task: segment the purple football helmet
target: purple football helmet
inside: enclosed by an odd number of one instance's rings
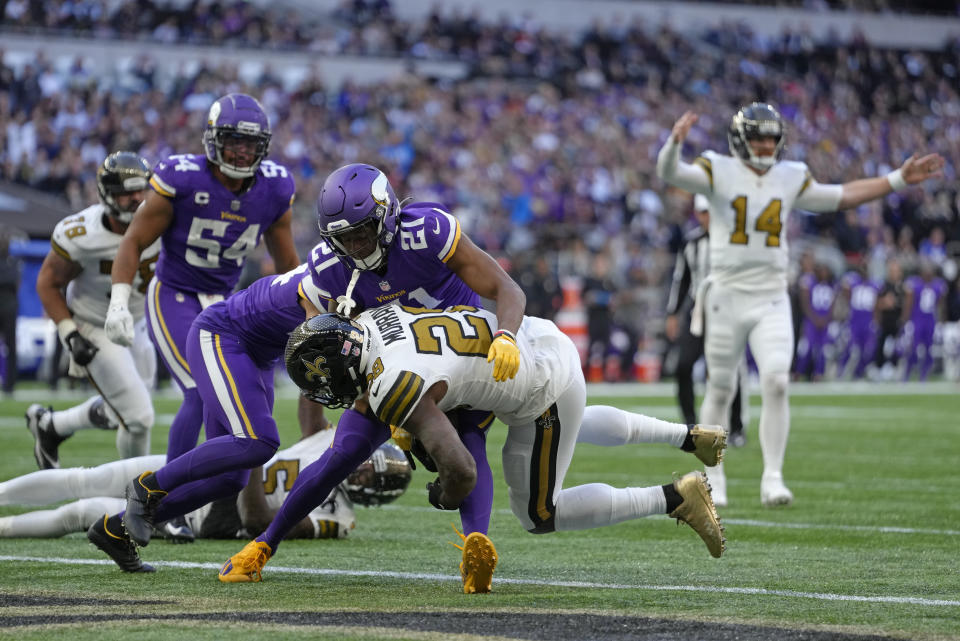
[[[272,134],[267,116],[259,102],[247,94],[232,93],[219,98],[210,108],[206,127],[203,134],[203,142],[206,155],[209,161],[217,165],[226,176],[238,179],[248,178],[255,174],[261,162],[267,155]],[[253,157],[249,164],[243,165],[227,162],[224,155],[225,148],[239,154]]]
[[[318,224],[321,236],[327,241],[331,248],[348,267],[364,270],[373,270],[382,266],[385,262],[389,247],[395,238],[400,210],[400,204],[385,174],[376,167],[367,164],[353,163],[337,169],[327,177],[318,200]]]

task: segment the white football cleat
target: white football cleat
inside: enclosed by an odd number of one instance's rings
[[[788,506],[792,504],[793,500],[793,494],[785,485],[781,475],[765,475],[761,479],[761,502],[764,507],[773,507]]]
[[[725,507],[728,505],[727,494],[727,486],[723,463],[722,462],[716,466],[710,467],[705,467],[706,476],[710,486],[713,503],[716,508]]]

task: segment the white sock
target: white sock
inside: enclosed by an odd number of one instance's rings
[[[155,455],[114,461],[91,468],[69,468],[42,470],[34,472],[0,483],[0,505],[46,505],[66,500],[99,497],[123,497],[126,486],[130,481],[144,471],[160,469],[165,463],[165,455]]]
[[[641,488],[615,488],[605,484],[592,483],[561,490],[556,503],[555,520],[556,531],[596,528],[656,514],[666,514],[666,499],[661,486]]]
[[[52,412],[51,420],[52,419],[55,432],[61,436],[69,436],[76,431],[83,429],[87,429],[96,427],[90,420],[90,408],[98,402],[99,402],[101,397],[95,396],[90,398],[78,405],[65,410]],[[40,427],[46,427],[42,423]]]
[[[674,423],[626,411],[611,406],[593,405],[585,408],[578,441],[603,446],[615,446],[627,444],[650,443],[668,443],[680,448],[688,432],[686,425]]]
[[[125,503],[122,499],[93,498],[69,503],[53,510],[44,510],[0,518],[0,537],[7,538],[34,537],[58,537],[69,533],[86,531],[94,521],[107,513],[114,513],[122,509]]]
[[[761,447],[764,469],[764,476],[781,477],[790,426],[790,412],[787,392],[788,376],[784,374],[763,376],[761,382],[762,402],[759,426],[759,439]]]
[[[34,472],[0,483],[0,505],[47,505],[71,498],[71,492],[73,471],[69,469],[49,469]]]

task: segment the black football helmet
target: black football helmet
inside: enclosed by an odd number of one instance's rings
[[[152,173],[151,167],[147,160],[133,152],[122,151],[108,155],[98,169],[96,177],[96,182],[99,195],[103,203],[108,208],[108,214],[124,224],[129,224],[140,202],[136,201],[126,208],[121,208],[116,201],[115,196],[147,190]]]
[[[728,130],[728,142],[731,154],[754,168],[762,170],[768,169],[781,159],[785,148],[785,125],[782,117],[778,110],[770,104],[756,102],[741,108],[733,117]],[[763,137],[772,137],[777,141],[773,156],[757,156],[747,141]]]
[[[354,503],[369,506],[383,505],[391,502],[404,493],[411,479],[411,466],[400,448],[390,443],[384,443],[344,481],[347,494]]]
[[[326,313],[311,318],[297,326],[289,336],[285,350],[285,363],[289,375],[305,397],[331,408],[342,408],[351,406],[356,398],[365,391],[367,382],[363,372],[363,352],[364,330],[362,326],[337,313]]]

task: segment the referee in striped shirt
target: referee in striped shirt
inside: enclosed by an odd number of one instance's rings
[[[709,203],[705,196],[697,194],[694,199],[694,212],[700,227],[688,233],[683,248],[678,252],[667,304],[665,329],[666,337],[677,346],[678,355],[675,373],[679,406],[685,422],[689,424],[697,424],[697,417],[694,402],[693,369],[696,362],[704,353],[704,336],[695,336],[690,333],[691,312],[695,294],[701,281],[709,273]],[[739,375],[740,381],[731,408],[729,443],[736,448],[746,443],[743,431],[742,396],[745,371],[741,368]]]

